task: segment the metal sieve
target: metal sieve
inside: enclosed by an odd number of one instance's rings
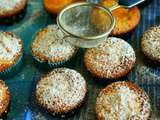
[[[115,24],[115,20],[111,13],[109,9],[93,3],[88,3],[84,2],[82,3],[78,3],[72,4],[63,9],[58,16],[57,21],[57,23],[60,28],[65,34],[65,39],[71,43],[77,46],[85,48],[95,47],[96,46],[105,40],[110,33],[113,29]]]
[[[65,36],[65,39],[74,45],[81,47],[86,48],[94,47],[106,40],[108,36],[111,32],[113,29],[115,25],[115,20],[113,16],[112,15],[111,11],[120,7],[121,6],[129,8],[142,2],[146,0],[139,0],[141,1],[135,0],[130,4],[124,4],[122,5],[123,2],[126,3],[124,0],[120,0],[121,5],[120,5],[117,3],[110,8],[107,8],[97,4],[84,2],[72,4],[64,8],[60,13],[57,18],[57,23],[60,29],[64,32]]]

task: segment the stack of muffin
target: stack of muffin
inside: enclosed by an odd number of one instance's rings
[[[75,70],[61,67],[53,70],[45,76],[40,79],[36,86],[35,94],[37,103],[48,112],[54,115],[62,115],[62,117],[69,113],[73,113],[75,109],[79,108],[84,101],[87,93],[87,84],[83,76]],[[96,103],[96,112],[98,120],[149,120],[151,108],[149,98],[146,92],[133,83],[125,81],[121,82],[115,82],[105,87],[98,95]],[[136,61],[136,57],[135,52],[131,45],[121,38],[115,37],[109,37],[105,42],[94,48],[90,48],[85,51],[84,62],[86,68],[93,76],[98,77],[100,81],[116,80],[125,76],[131,71]],[[31,45],[31,52],[36,63],[53,68],[58,67],[70,61],[74,57],[77,52],[78,48],[71,44],[65,40],[63,32],[59,29],[57,25],[50,25],[37,32]],[[23,46],[22,41],[16,34],[9,32],[0,32],[0,76],[5,76],[17,70],[22,62],[23,52]],[[122,35],[131,31],[138,25],[140,18],[139,8],[135,7],[129,10],[122,7],[112,12],[115,17],[117,22],[112,34],[114,36]],[[150,28],[147,32],[145,32],[142,38],[141,45],[143,53],[150,59],[157,62],[160,62],[160,26]],[[0,0],[0,18],[7,18],[15,15],[24,9],[27,0],[14,0],[11,2],[8,0]],[[2,80],[0,80],[0,115],[6,112],[10,99],[8,88]],[[48,0],[44,0],[44,4],[47,11],[56,13],[60,12],[58,8],[55,10]],[[108,3],[108,0],[103,0],[100,4],[107,7]],[[71,1],[66,3],[66,5],[75,1]],[[114,3],[114,0],[111,2]]]

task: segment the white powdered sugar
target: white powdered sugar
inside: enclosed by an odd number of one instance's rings
[[[3,61],[9,61],[13,59],[16,55],[20,54],[20,53],[22,49],[21,39],[17,38],[16,36],[12,35],[9,33],[9,34],[4,32],[0,32],[0,62]]]
[[[97,68],[99,67],[106,67],[103,69],[111,67],[112,68],[114,66],[121,64],[124,60],[126,58],[130,59],[134,61],[135,59],[135,54],[133,48],[126,42],[120,39],[116,38],[111,37],[113,38],[108,38],[105,43],[100,45],[99,47],[91,49],[92,55],[94,55],[95,59],[94,59],[93,63]],[[107,66],[104,66],[104,63],[103,66],[100,66],[102,65],[98,63],[102,63],[100,62],[106,63]]]
[[[59,62],[59,60],[67,60],[71,58],[75,53],[76,49],[76,47],[67,42],[64,38],[64,35],[61,30],[60,31],[57,25],[49,25],[48,27],[40,31],[35,38],[32,44],[32,50],[33,54],[36,53],[39,55],[44,56],[48,61]]]
[[[141,107],[140,103],[139,105],[135,102],[139,101],[137,99],[137,95],[133,92],[135,91],[131,91],[128,87],[121,86],[123,87],[120,87],[118,94],[118,95],[120,98],[120,104],[119,102],[120,106],[120,110],[121,109],[119,113],[120,120],[122,120],[127,117],[127,118],[131,118],[132,116],[136,116],[137,112],[140,112],[141,108]]]
[[[111,37],[110,37],[103,43],[97,47],[88,49],[86,52],[85,57],[85,63],[88,68],[88,70],[93,69],[91,70],[98,72],[96,73],[101,73],[102,75],[103,76],[111,78],[113,77],[112,74],[118,71],[123,72],[123,70],[125,71],[129,71],[134,63],[135,63],[135,59],[136,59],[134,50],[133,49],[130,44],[129,44],[123,40],[119,38]],[[89,64],[89,68],[88,66]]]
[[[142,38],[141,47],[142,45],[142,50],[144,53],[146,55],[153,58],[154,59],[158,60],[159,62],[160,60],[160,26],[155,26],[157,27],[152,27],[147,31],[145,32]]]
[[[0,100],[2,100],[3,94],[3,89],[1,87],[0,92]]]
[[[64,110],[76,108],[83,100],[85,96],[86,92],[86,83],[84,79],[79,73],[74,70],[69,69],[65,68],[58,68],[49,73],[46,77],[42,78],[37,85],[36,90],[36,95],[38,100],[41,105],[46,107],[47,108],[51,110],[49,111],[56,112],[54,113],[61,111],[62,108]]]
[[[22,1],[20,0],[0,0],[0,13],[2,11],[3,12],[4,11],[13,10],[13,8],[15,8],[17,4],[18,4]]]
[[[10,99],[8,88],[2,80],[0,80],[0,114],[2,117],[2,113],[6,112]]]
[[[106,119],[105,120],[142,120],[148,120],[149,114],[150,114],[149,110],[150,108],[149,99],[144,98],[143,93],[139,92],[139,93],[136,91],[131,89],[130,87],[121,85],[118,86],[112,86],[112,93],[111,91],[107,93],[102,91],[100,94],[99,98],[97,100],[97,104],[96,108],[99,114],[99,115],[104,116],[102,117]],[[111,85],[110,86],[111,88]]]

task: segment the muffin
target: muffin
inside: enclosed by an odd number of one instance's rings
[[[148,28],[150,29],[146,31],[143,35],[141,42],[141,47],[142,51],[146,57],[147,57],[153,61],[158,62],[159,64],[160,60],[160,26],[156,26],[154,27]]]
[[[0,0],[0,18],[5,18],[12,17],[23,11],[26,5],[27,1],[28,0],[11,0],[13,1],[9,0]]]
[[[122,7],[120,8],[119,8],[113,11],[112,13],[116,20],[116,24],[114,29],[113,30],[111,34],[114,35],[122,35],[127,33],[131,31],[139,24],[140,20],[140,10],[137,8],[139,7],[135,7],[128,9]]]
[[[110,8],[117,5],[117,4],[119,0],[101,0],[100,3],[102,5],[108,8]]]
[[[122,35],[127,33],[131,31],[139,24],[140,20],[141,17],[139,8],[137,7],[135,7],[128,9],[121,7],[112,11],[112,15],[115,17],[116,23],[114,28],[111,34],[111,35],[116,36]],[[116,1],[117,0],[103,0],[99,3],[103,6],[106,7],[111,7],[111,5],[114,5]]]
[[[111,23],[115,21],[112,21],[112,19],[109,13],[104,10],[105,9],[100,9],[96,7],[94,7],[91,12],[90,17],[91,21],[90,19],[90,22],[93,27],[93,29],[94,29],[99,32],[102,33],[107,32],[105,31],[110,31],[110,33],[113,28],[110,26],[114,23]]]
[[[101,91],[98,96],[96,102],[96,112],[98,120],[149,120],[151,108],[150,101],[148,96],[145,91],[140,88],[136,85],[130,82],[116,82],[109,85],[102,90]]]
[[[60,13],[61,10],[68,5],[73,3],[76,2],[80,2],[85,0],[44,0],[43,3],[44,1],[44,6],[47,11],[52,14],[57,15],[59,13]]]
[[[77,52],[77,48],[65,40],[63,32],[59,30],[58,26],[56,25],[49,25],[49,26],[39,31],[36,35],[32,43],[31,47],[31,51],[34,58],[40,63],[47,63],[50,67],[54,67],[60,65],[61,65],[66,62],[70,60],[76,53]]]
[[[3,114],[7,113],[7,109],[9,105],[10,97],[9,91],[8,88],[2,80],[0,80],[0,116],[2,117]]]
[[[134,50],[133,49],[128,43],[123,40],[119,38],[113,37],[109,37],[106,41],[98,46],[98,47],[87,49],[84,56],[84,63],[87,69],[87,70],[91,72],[93,76],[106,79],[117,79],[124,76],[128,74],[129,70],[130,71],[134,64],[136,59]]]
[[[56,114],[63,115],[64,115],[71,112],[80,106],[84,99],[86,95],[87,89],[86,82],[83,77],[79,73],[74,70],[66,68],[58,68],[56,69],[55,69],[48,74],[39,81],[36,87],[36,99],[39,105],[43,108],[48,112],[49,112],[53,115],[58,115]]]
[[[16,35],[14,33],[8,32],[2,32],[1,30],[0,35],[0,77],[2,77],[2,76],[15,71],[16,69],[17,71],[20,66],[21,61],[22,62],[23,51],[23,47],[21,39]]]

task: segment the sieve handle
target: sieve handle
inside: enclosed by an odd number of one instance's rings
[[[110,10],[111,11],[112,11],[120,7],[123,7],[128,9],[140,4],[148,0],[134,0],[127,2],[129,1],[123,0],[119,0],[119,3],[117,3],[113,6],[109,8]]]
[[[107,8],[111,11],[112,11],[121,7],[121,4],[120,6],[117,2],[114,6]]]

